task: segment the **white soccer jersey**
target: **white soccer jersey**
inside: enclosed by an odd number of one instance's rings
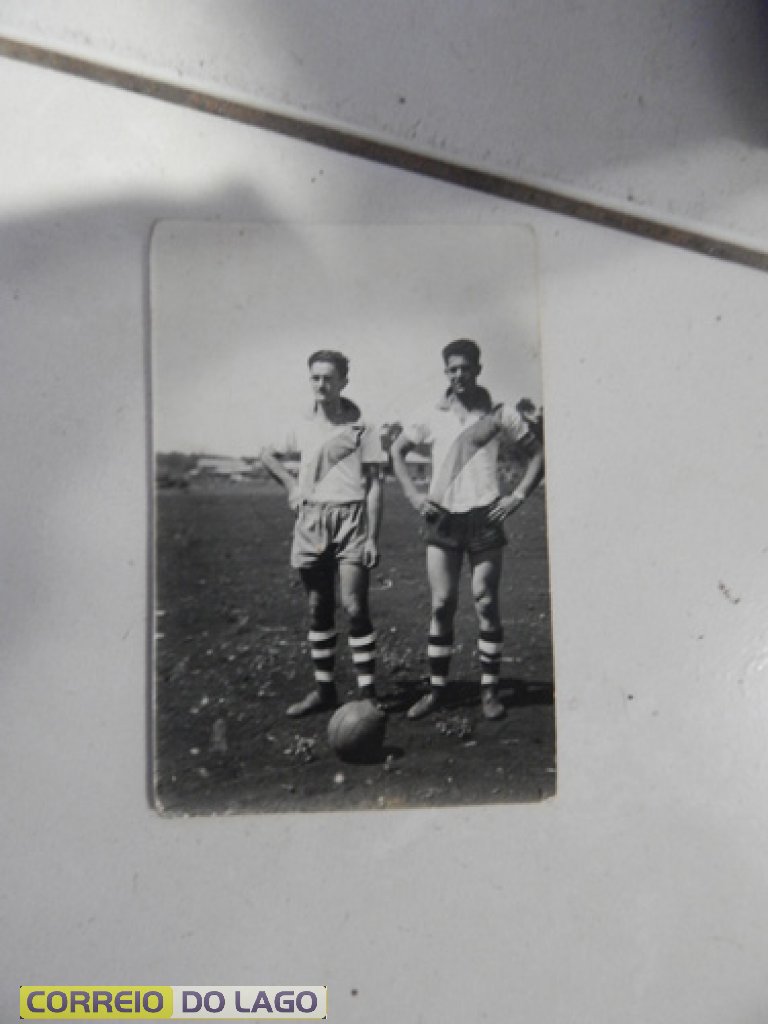
[[[358,409],[350,403],[345,409],[347,422],[332,424],[312,413],[295,424],[294,432],[301,458],[298,482],[302,499],[311,502],[336,504],[363,500],[366,494],[364,466],[369,464],[380,465],[385,461],[378,433],[375,429],[361,420]]]
[[[431,445],[432,451],[432,479],[429,492],[429,499],[450,512],[464,512],[491,504],[500,497],[500,490],[497,471],[499,440],[503,433],[524,447],[535,442],[529,428],[514,406],[504,403],[493,406],[489,400],[484,409],[465,412],[452,396],[448,396],[404,427],[404,434],[411,443]]]

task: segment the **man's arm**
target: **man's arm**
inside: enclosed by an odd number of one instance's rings
[[[260,455],[261,462],[270,474],[280,483],[284,486],[288,494],[288,501],[291,508],[295,508],[300,500],[297,478],[285,468],[277,456],[275,448],[266,447],[261,450]]]
[[[544,475],[544,452],[541,443],[532,436],[526,445],[527,462],[523,476],[511,494],[502,496],[489,514],[488,519],[492,521],[502,521],[512,513],[516,511],[537,487]]]
[[[544,452],[541,443],[537,440],[529,447],[529,456],[527,465],[523,476],[517,485],[513,493],[518,494],[523,501],[534,491],[544,476]]]
[[[366,486],[367,525],[368,533],[365,544],[364,555],[364,563],[367,568],[372,568],[379,562],[378,539],[383,513],[383,499],[384,495],[380,470],[377,465],[369,465],[365,467]]]
[[[433,507],[432,503],[418,490],[408,470],[404,457],[416,446],[402,432],[397,438],[391,448],[393,471],[406,497],[416,511],[423,515]]]

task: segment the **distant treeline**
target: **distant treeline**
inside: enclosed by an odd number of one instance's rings
[[[237,482],[247,479],[266,479],[268,474],[257,457],[239,457],[173,451],[156,453],[156,480],[159,487],[187,488],[192,481],[217,478]]]
[[[156,480],[159,487],[187,488],[192,482],[217,479],[237,483],[249,480],[264,480],[270,477],[257,456],[232,456],[172,451],[158,453],[156,457]],[[521,468],[520,454],[514,442],[502,434],[500,438],[499,459],[499,473],[506,482],[514,480]],[[543,411],[528,399],[522,399],[516,407],[536,436],[543,441]],[[389,455],[392,445],[403,429],[399,421],[382,424],[380,431],[383,450]],[[429,476],[429,447],[420,445],[415,448],[414,457],[421,457],[421,464],[412,467],[412,472],[423,480]],[[290,463],[292,469],[298,466],[300,456],[297,451],[289,450],[278,456],[286,463]],[[293,449],[296,441],[288,438],[285,447]],[[386,469],[391,473],[391,459]]]

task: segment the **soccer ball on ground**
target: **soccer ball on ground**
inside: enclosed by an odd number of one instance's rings
[[[374,762],[381,759],[386,728],[386,715],[372,700],[353,700],[344,704],[336,710],[330,720],[328,728],[328,738],[331,747],[340,759],[351,762]]]

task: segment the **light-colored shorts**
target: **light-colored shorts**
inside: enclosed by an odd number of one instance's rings
[[[300,505],[294,529],[291,557],[291,566],[298,569],[310,568],[322,560],[331,560],[363,565],[363,553],[367,535],[367,519],[365,501],[338,504],[305,502]]]

